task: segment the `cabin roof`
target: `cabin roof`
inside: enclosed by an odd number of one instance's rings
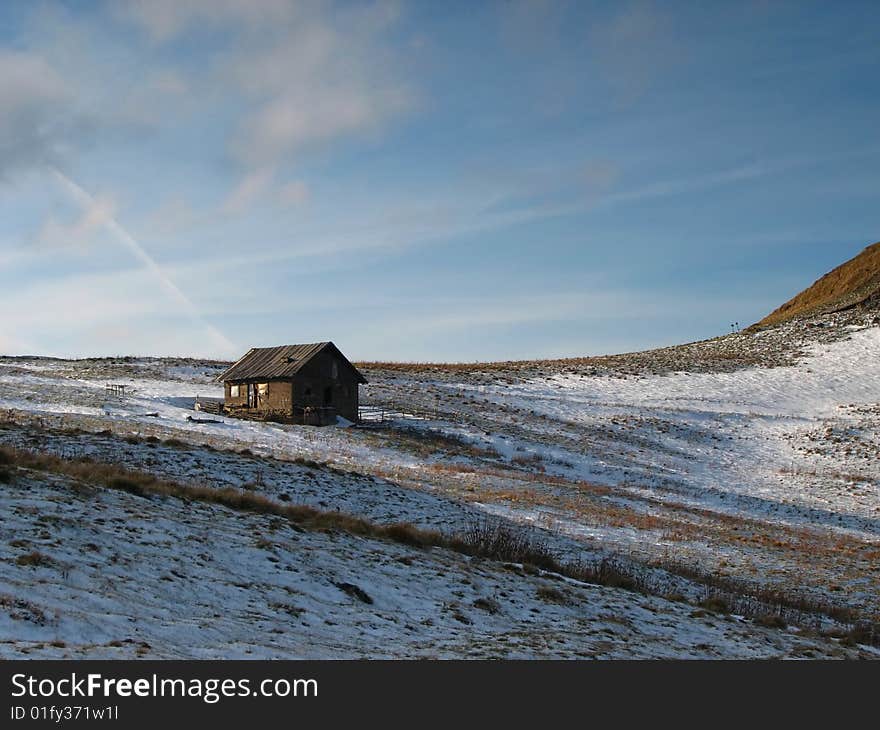
[[[253,348],[218,377],[219,381],[264,379],[268,380],[292,378],[312,359],[327,348],[331,348],[335,353],[354,373],[359,383],[367,383],[366,379],[351,363],[332,342],[319,342],[321,343],[285,345],[265,348]]]

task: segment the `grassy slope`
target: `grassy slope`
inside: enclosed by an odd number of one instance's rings
[[[822,309],[829,310],[853,305],[864,301],[880,292],[880,241],[868,247],[854,258],[837,267],[759,322],[757,326],[774,325],[801,315],[812,313]]]

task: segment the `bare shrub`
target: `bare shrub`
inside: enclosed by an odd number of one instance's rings
[[[700,606],[711,612],[725,614],[730,613],[730,606],[724,598],[716,595],[712,595],[701,601]]]
[[[546,470],[543,461],[543,457],[537,453],[533,453],[531,454],[514,456],[511,460],[511,464],[518,466],[529,468],[534,468],[542,472]]]
[[[876,646],[880,641],[880,624],[869,622],[871,621],[855,621],[844,637],[841,642],[846,645],[854,646],[860,644]]]
[[[764,614],[759,616],[755,617],[754,622],[759,625],[769,628],[778,628],[782,629],[786,628],[787,623],[781,615],[777,614]]]
[[[564,574],[585,582],[637,591],[648,592],[648,576],[634,566],[630,566],[610,558],[603,558],[593,563],[577,563],[566,566]]]
[[[535,533],[510,525],[499,520],[486,520],[472,522],[465,531],[454,536],[448,541],[449,546],[461,552],[471,555],[504,561],[528,564],[550,571],[560,572],[562,567],[547,543],[538,539]]]
[[[540,586],[537,590],[536,594],[538,598],[546,602],[561,604],[564,604],[569,602],[568,596],[558,589],[552,586]]]
[[[54,564],[54,562],[52,558],[38,551],[33,551],[17,557],[15,563],[20,566],[43,567],[48,567]]]

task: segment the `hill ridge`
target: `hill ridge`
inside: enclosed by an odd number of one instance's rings
[[[856,256],[833,269],[821,277],[811,285],[783,304],[757,323],[758,327],[773,325],[804,315],[828,313],[839,311],[876,299],[880,300],[880,241],[868,246]]]

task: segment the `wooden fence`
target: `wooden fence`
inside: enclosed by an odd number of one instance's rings
[[[223,415],[224,411],[224,403],[223,399],[215,398],[205,398],[197,396],[194,406],[194,410],[215,415]]]
[[[402,420],[421,420],[425,421],[442,420],[438,411],[389,402],[384,404],[366,403],[359,405],[359,422],[366,425],[373,425]]]
[[[226,409],[222,399],[197,397],[194,406],[196,411],[217,415],[226,415],[251,420],[314,425],[324,425],[335,422],[336,411],[334,407],[312,407],[307,409],[297,408],[294,414],[284,413],[272,413],[260,410],[244,408]],[[437,411],[390,402],[388,403],[364,403],[358,407],[358,423],[367,426],[389,423],[394,421],[409,420],[431,421],[443,418]]]

